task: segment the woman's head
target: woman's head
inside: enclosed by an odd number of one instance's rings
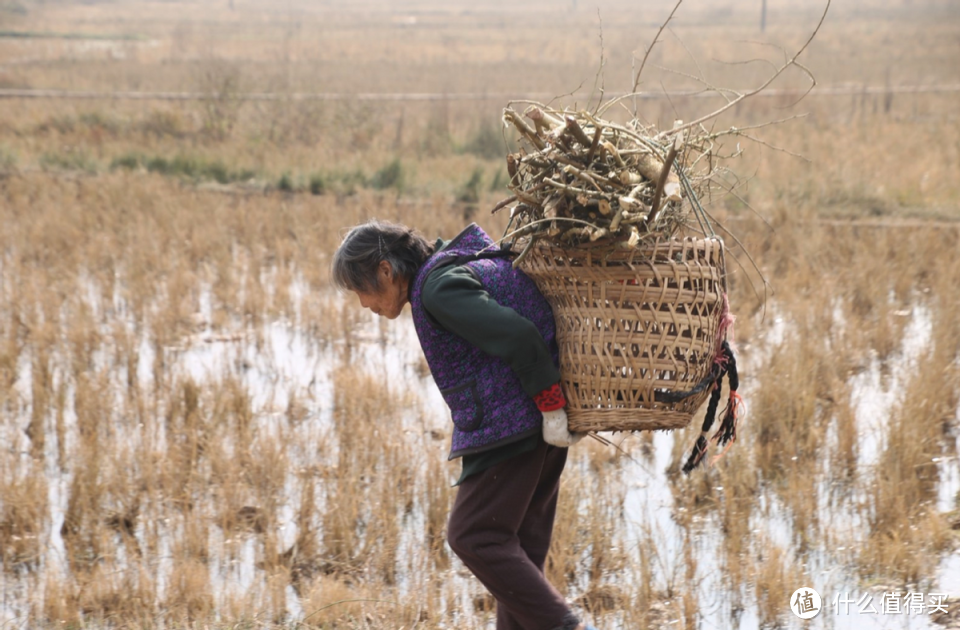
[[[398,224],[373,220],[353,228],[348,232],[334,255],[332,269],[334,282],[339,288],[356,292],[362,305],[379,315],[393,319],[397,317],[408,299],[408,288],[420,267],[433,252],[433,247],[416,231]]]

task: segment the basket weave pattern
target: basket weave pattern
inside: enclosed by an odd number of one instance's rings
[[[725,282],[722,241],[712,239],[668,238],[627,251],[606,246],[563,249],[540,242],[523,261],[523,269],[536,283],[554,310],[560,354],[562,385],[568,400],[567,412],[571,431],[627,431],[684,428],[710,392],[709,387],[674,404],[655,401],[656,392],[690,391],[708,375],[718,347],[718,330],[723,313]]]

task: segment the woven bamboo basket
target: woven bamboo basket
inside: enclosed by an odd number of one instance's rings
[[[561,383],[568,401],[567,411],[570,431],[626,431],[685,428],[711,391],[701,383],[708,377],[721,340],[718,333],[725,308],[725,282],[723,244],[719,239],[669,238],[626,250],[608,246],[562,249],[540,241],[522,262],[522,269],[534,280],[554,310],[560,354]],[[690,394],[681,400],[667,403],[679,395]]]

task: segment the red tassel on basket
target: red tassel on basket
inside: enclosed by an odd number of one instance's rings
[[[722,298],[723,302],[722,305],[721,318],[719,323],[716,337],[718,344],[727,338],[732,344],[734,340],[734,326],[736,318],[730,311],[728,298],[726,293],[722,293]]]

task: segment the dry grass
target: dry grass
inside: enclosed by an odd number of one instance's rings
[[[12,30],[105,33],[127,24],[148,39],[96,45],[84,40],[0,39],[0,59],[21,59],[0,69],[2,85],[113,89],[198,89],[219,97],[204,105],[91,101],[0,101],[0,431],[7,454],[0,461],[0,553],[4,594],[0,618],[35,627],[151,627],[484,628],[490,603],[445,546],[445,528],[457,466],[446,462],[447,418],[426,393],[432,385],[409,335],[410,321],[378,322],[328,287],[328,261],[343,228],[375,216],[419,226],[428,237],[453,235],[470,219],[499,234],[505,221],[483,211],[505,194],[498,101],[409,103],[235,102],[237,91],[570,91],[572,77],[592,85],[599,55],[595,14],[493,4],[471,15],[429,3],[372,18],[290,2],[284,10],[245,5],[229,15],[200,5],[165,6],[119,2],[110,8],[49,4],[9,18]],[[755,179],[707,207],[754,255],[772,290],[766,305],[750,286],[760,281],[738,246],[730,284],[749,412],[738,443],[716,466],[682,479],[675,473],[697,430],[625,438],[621,452],[589,442],[571,450],[547,572],[565,595],[606,628],[736,626],[746,610],[766,627],[784,623],[789,592],[818,578],[817,567],[837,570],[850,583],[936,584],[939,559],[953,544],[943,496],[954,492],[960,372],[960,250],[959,124],[950,96],[891,94],[807,100],[808,118],[763,130],[764,141],[808,156],[811,164],[740,138],[747,152],[727,181]],[[955,82],[955,19],[948,3],[913,12],[860,2],[859,13],[841,6],[810,54],[809,64],[824,82]],[[713,62],[757,55],[730,42],[757,37],[743,4],[726,9],[695,6],[652,56],[654,64],[695,73],[692,57],[714,81],[739,86],[754,83],[762,65]],[[655,27],[633,5],[602,2],[608,90]],[[793,45],[816,7],[805,4],[773,14],[767,41]],[[642,101],[651,122],[694,117],[706,100]],[[733,110],[724,122],[742,126],[785,116],[772,98]],[[690,88],[689,79],[650,66],[649,85]],[[834,63],[868,47],[875,52],[851,65]],[[521,31],[534,11],[543,27]],[[413,15],[417,37],[399,22]]]

